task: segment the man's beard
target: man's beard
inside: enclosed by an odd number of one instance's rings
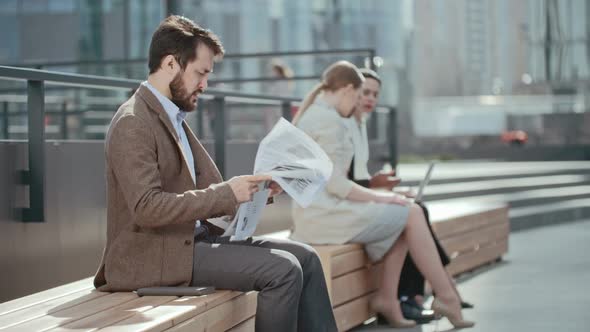
[[[191,101],[192,97],[198,98],[198,94],[202,93],[204,91],[199,88],[195,90],[191,93],[188,92],[182,81],[181,72],[179,72],[170,83],[169,87],[171,95],[171,101],[182,111],[187,112],[191,112],[195,110],[195,105]]]

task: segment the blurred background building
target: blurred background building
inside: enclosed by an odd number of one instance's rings
[[[146,57],[152,31],[168,13],[180,13],[213,30],[221,37],[229,55],[277,52],[289,52],[346,49],[374,49],[376,57],[370,60],[364,53],[270,57],[228,57],[217,66],[211,86],[256,93],[287,94],[302,97],[329,63],[346,58],[360,66],[374,65],[385,80],[381,102],[398,105],[400,125],[400,148],[402,152],[425,155],[443,151],[459,155],[467,149],[505,146],[500,137],[502,133],[519,130],[527,133],[527,145],[590,144],[589,126],[590,4],[584,0],[463,0],[444,2],[435,0],[369,1],[345,0],[288,1],[284,0],[155,0],[151,1],[129,0],[5,0],[0,3],[0,63],[76,73],[143,79],[147,75]],[[69,120],[74,138],[102,138],[107,120],[124,96],[111,92],[74,90],[57,92],[56,108],[91,111]],[[261,112],[244,107],[229,120],[235,123],[230,132],[231,139],[260,139],[280,113],[278,109]],[[273,64],[278,61],[292,72],[292,80],[281,88],[273,81]],[[22,120],[12,116],[10,137],[17,138],[23,133]],[[0,82],[4,97],[23,88],[11,82]],[[8,105],[11,111],[24,111],[23,105]],[[204,127],[202,137],[210,136],[210,129]]]

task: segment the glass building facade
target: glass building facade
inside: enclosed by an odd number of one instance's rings
[[[26,66],[66,72],[145,79],[147,72],[146,59],[151,35],[160,21],[170,13],[187,16],[220,36],[228,54],[373,48],[382,61],[378,71],[383,79],[382,103],[399,106],[401,111],[415,115],[425,108],[419,105],[444,105],[426,108],[433,112],[469,113],[483,104],[475,97],[483,95],[552,94],[551,84],[557,82],[569,88],[561,91],[570,94],[565,110],[586,110],[590,102],[589,82],[590,46],[590,4],[584,0],[460,0],[449,2],[434,0],[308,0],[302,1],[268,0],[2,0],[0,7],[0,64]],[[366,65],[366,54],[355,54],[299,56],[227,58],[216,66],[212,79],[226,82],[209,86],[254,93],[303,95],[317,82],[313,79],[281,84],[247,80],[273,77],[272,65],[276,60],[291,68],[295,76],[317,76],[333,61],[346,59],[360,66]],[[54,107],[88,111],[112,110],[128,96],[122,93],[76,89],[54,91],[49,89],[46,95],[68,98]],[[554,36],[549,71],[546,62],[546,9],[552,7]],[[0,81],[0,89],[9,95],[13,91],[23,93],[22,86],[10,81]],[[86,128],[105,121],[84,115],[81,126]],[[242,109],[238,119],[254,123],[260,120]],[[547,109],[543,98],[526,105],[531,109]],[[13,111],[25,111],[23,104],[14,103],[8,106]],[[522,106],[507,105],[505,111],[518,113]],[[463,96],[473,96],[475,102],[462,105]],[[458,97],[449,102],[428,99]],[[231,137],[252,137],[247,134],[236,134]],[[24,121],[14,118],[14,126]],[[498,122],[498,129],[506,126],[504,122]],[[265,132],[260,131],[251,138],[257,138]],[[277,116],[281,111],[276,109],[271,112]],[[401,126],[406,131],[410,124]]]
[[[160,21],[170,12],[184,15],[219,34],[228,53],[243,53],[372,48],[384,59],[384,70],[404,64],[401,11],[403,1],[395,2],[384,0],[357,1],[347,0],[286,1],[282,0],[214,0],[168,1],[114,0],[97,1],[49,0],[10,0],[0,3],[0,37],[3,41],[0,51],[0,64],[29,65],[55,70],[114,76],[145,77],[147,71],[145,65],[151,34]],[[227,59],[217,67],[216,78],[241,78],[268,77],[270,72],[269,58],[246,58],[241,60]],[[279,60],[289,66],[297,76],[318,75],[328,64],[337,59],[345,58],[363,66],[365,54],[326,57],[314,56],[284,57]],[[264,92],[265,85],[260,83],[247,83],[236,87],[249,92]],[[314,82],[296,84],[295,94],[302,95]],[[386,80],[391,76],[391,83],[396,84],[394,75],[384,75]],[[118,63],[119,60],[132,60],[131,65]]]

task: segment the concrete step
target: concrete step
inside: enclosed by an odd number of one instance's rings
[[[469,197],[494,194],[513,193],[530,190],[556,188],[561,188],[571,186],[590,185],[590,175],[585,175],[579,174],[577,175],[560,175],[532,177],[524,177],[496,180],[475,181],[446,184],[438,184],[428,185],[425,190],[425,200],[429,201],[453,198]]]
[[[534,190],[507,194],[506,196],[508,196],[506,200],[510,205],[511,208],[519,208],[529,206],[542,205],[577,199],[590,198],[590,186],[586,185],[581,186],[561,187],[555,188]]]
[[[514,162],[510,163],[502,162],[449,162],[439,163],[435,166],[430,184],[447,184],[452,183],[516,178],[573,174],[590,174],[590,162],[582,161],[573,161],[569,162]],[[420,183],[426,172],[427,164],[399,164],[397,174],[401,177],[404,185],[416,186]]]
[[[547,225],[551,225],[581,220],[590,218],[590,198],[584,198],[559,202],[548,204],[510,209],[509,214],[511,227],[511,231],[519,231]]]
[[[483,175],[479,175],[457,178],[442,178],[433,172],[433,177],[428,184],[436,185],[441,184],[449,184],[484,181],[501,180],[517,178],[523,178],[545,176],[570,175],[590,175],[590,169],[573,169],[569,170],[560,170],[541,172],[537,172],[514,174]],[[401,177],[402,180],[401,185],[406,186],[419,186],[425,173],[423,176],[417,179],[411,180],[407,180],[403,177]]]
[[[457,206],[456,203],[461,202],[467,206],[476,206],[482,202],[495,202],[500,203],[505,202],[510,204],[509,214],[511,227],[511,231],[518,231],[543,226],[575,221],[590,218],[590,185],[563,187],[547,189],[532,190],[509,193],[456,198],[443,200],[426,201],[427,206]],[[433,217],[436,210],[432,209]]]
[[[457,201],[462,201],[466,203],[483,201],[494,202],[505,202],[509,204],[512,209],[521,207],[541,205],[576,199],[586,198],[590,198],[590,185],[582,185],[580,186],[571,186],[543,189],[526,190],[522,191],[496,194],[469,196],[440,200],[436,200],[435,202],[444,204],[449,203],[453,203]]]

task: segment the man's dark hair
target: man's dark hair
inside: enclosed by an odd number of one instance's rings
[[[196,58],[196,50],[199,44],[203,43],[212,50],[215,56],[222,56],[225,51],[219,39],[214,33],[207,29],[201,27],[191,20],[185,17],[176,15],[173,15],[166,18],[157,28],[152,37],[149,50],[149,54],[148,65],[150,74],[156,72],[160,67],[162,59],[168,55],[173,55],[176,60],[182,69],[185,69],[187,64]]]
[[[381,79],[379,76],[376,72],[368,68],[363,68],[361,69],[360,70],[361,74],[366,78],[370,78],[376,80],[379,84],[380,86],[382,83]]]

